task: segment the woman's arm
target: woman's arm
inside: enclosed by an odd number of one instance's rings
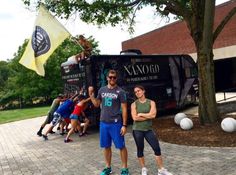
[[[134,101],[131,105],[131,115],[133,120],[136,121],[143,121],[147,120],[147,119],[141,116],[138,116],[136,109],[136,105]]]
[[[83,112],[85,111],[81,111],[81,115],[84,117],[86,117],[85,113]]]
[[[82,100],[76,105],[81,106],[86,105],[86,104],[90,99],[91,101],[90,97],[87,98]]]
[[[84,98],[83,103],[89,102],[88,101],[92,99],[89,97],[85,99]]]
[[[151,100],[151,108],[149,112],[150,113],[138,113],[137,115],[144,118],[148,119],[152,119],[156,117],[156,115],[157,111],[155,102]]]

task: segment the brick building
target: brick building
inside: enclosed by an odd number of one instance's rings
[[[122,50],[133,49],[137,49],[141,50],[143,54],[188,54],[192,56],[195,60],[197,59],[195,46],[185,22],[183,21],[178,21],[165,26],[136,37],[123,42],[122,43]],[[236,87],[236,15],[234,15],[224,28],[216,40],[213,47],[215,70],[216,90],[219,91],[231,88]],[[232,0],[217,6],[215,12],[215,26],[217,26],[226,15],[234,7],[236,7],[236,0]]]

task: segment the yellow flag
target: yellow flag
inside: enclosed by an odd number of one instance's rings
[[[29,41],[25,51],[19,62],[26,67],[37,72],[38,75],[45,76],[44,65],[49,57],[54,51],[66,38],[70,36],[70,34],[58,20],[52,16],[46,8],[42,5],[41,5],[39,9],[39,13],[36,20],[34,30],[32,36]]]

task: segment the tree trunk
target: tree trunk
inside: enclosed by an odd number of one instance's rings
[[[220,120],[219,115],[217,108],[215,94],[214,73],[213,55],[211,51],[211,53],[205,53],[204,54],[202,50],[198,50],[198,60],[199,80],[199,100],[200,98],[199,105],[199,111],[198,109],[200,122],[202,124],[210,123],[214,123]]]
[[[216,123],[219,119],[219,113],[217,109],[215,94],[214,70],[213,55],[213,29],[214,17],[215,1],[205,1],[204,25],[203,31],[202,40],[199,41],[198,46],[199,46],[197,50],[198,54],[198,59],[199,81],[199,95],[200,99],[199,106],[199,116],[201,124],[212,123]]]

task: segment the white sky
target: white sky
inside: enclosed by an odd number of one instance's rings
[[[72,35],[83,34],[87,37],[91,35],[94,36],[95,40],[99,42],[99,49],[101,50],[101,54],[119,54],[121,50],[121,42],[150,31],[162,26],[166,24],[163,19],[153,17],[153,9],[149,8],[145,8],[136,19],[137,19],[137,23],[135,29],[135,33],[131,36],[126,30],[122,30],[120,26],[114,27],[105,26],[99,29],[95,26],[86,24],[80,21],[79,19],[67,21],[63,20],[61,22],[67,29]],[[22,45],[25,39],[30,37],[33,31],[34,23],[36,17],[36,13],[29,10],[24,5],[21,0],[0,0],[1,3],[0,10],[0,60],[12,59],[15,52],[17,52],[19,46]],[[229,0],[216,0],[216,3],[219,4]]]

